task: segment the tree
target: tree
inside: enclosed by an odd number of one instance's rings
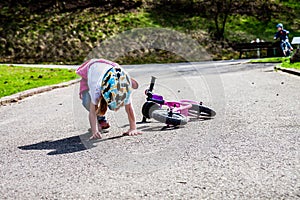
[[[273,15],[276,15],[276,11],[278,8],[278,4],[276,4],[274,0],[198,0],[197,5],[199,12],[199,14],[211,20],[214,26],[210,31],[211,31],[217,40],[223,40],[225,36],[226,25],[229,17],[236,15],[243,15],[254,16],[262,21],[269,21]]]
[[[212,15],[216,30],[215,35],[215,37],[219,40],[225,39],[224,38],[224,36],[226,24],[228,17],[231,13],[232,5],[234,0],[211,0],[210,3],[211,10],[210,12]]]

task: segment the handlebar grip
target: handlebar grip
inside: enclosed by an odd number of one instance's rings
[[[149,86],[149,91],[152,92],[153,91],[156,79],[156,77],[152,76],[151,79],[150,88]]]

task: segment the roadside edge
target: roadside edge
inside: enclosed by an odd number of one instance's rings
[[[300,70],[298,70],[291,68],[284,68],[276,66],[274,68],[275,72],[277,70],[287,73],[295,75],[300,76]]]
[[[0,106],[3,106],[11,103],[15,103],[20,101],[27,97],[29,97],[38,94],[53,90],[59,88],[67,87],[69,86],[77,83],[80,82],[80,79],[76,79],[70,81],[57,84],[53,85],[45,86],[40,87],[27,90],[11,95],[0,98]]]

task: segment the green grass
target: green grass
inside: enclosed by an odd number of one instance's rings
[[[279,65],[280,67],[289,68],[300,69],[300,63],[290,63],[290,59],[289,58],[281,57],[276,57],[274,58],[268,58],[253,60],[250,61],[250,63],[282,63]]]
[[[289,58],[279,57],[276,57],[272,58],[266,58],[254,60],[251,60],[250,63],[277,63],[288,62],[289,60]]]
[[[280,66],[284,68],[292,68],[300,70],[300,63],[290,63],[289,61],[287,62],[283,62]]]
[[[19,92],[30,89],[42,86],[57,84],[63,82],[69,81],[77,78],[78,77],[73,70],[63,69],[39,68],[20,67],[16,66],[10,66],[0,65],[0,98],[6,96]]]

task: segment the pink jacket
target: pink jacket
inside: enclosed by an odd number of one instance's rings
[[[80,94],[79,92],[80,96],[84,91],[89,90],[88,83],[88,71],[90,66],[95,63],[103,63],[108,64],[113,66],[111,67],[119,66],[118,64],[111,61],[110,61],[103,59],[91,59],[84,62],[81,66],[80,65],[76,71],[76,75],[77,74],[82,77],[81,81],[80,82]]]

